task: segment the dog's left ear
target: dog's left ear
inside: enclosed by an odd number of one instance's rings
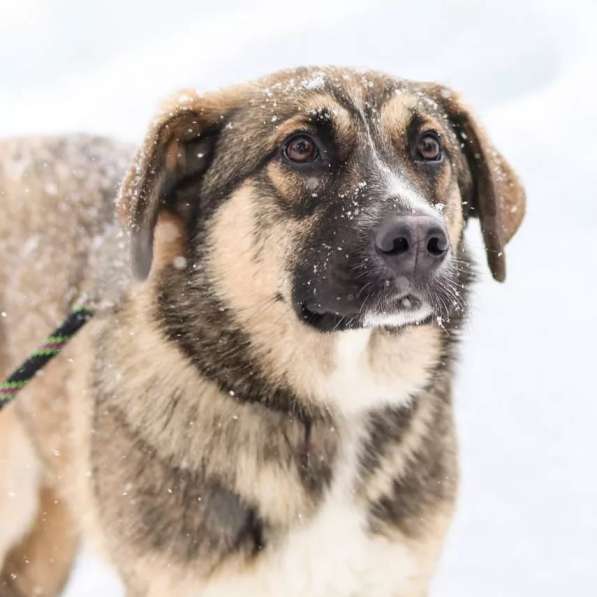
[[[210,96],[200,96],[192,91],[186,91],[178,94],[165,104],[150,128],[132,166],[122,183],[117,204],[120,214],[124,219],[131,233],[132,266],[136,277],[142,280],[149,275],[153,258],[154,230],[160,211],[166,210],[179,219],[185,225],[195,217],[199,201],[201,178],[211,162],[219,131],[224,123],[228,107],[225,100],[214,94]]]
[[[445,87],[435,84],[424,84],[425,91],[444,111],[459,141],[469,169],[472,183],[470,198],[470,214],[479,217],[489,266],[494,278],[499,281],[504,281],[506,276],[505,247],[520,226],[525,213],[526,202],[524,189],[514,171],[501,154],[493,147],[484,131],[471,112],[454,92]]]

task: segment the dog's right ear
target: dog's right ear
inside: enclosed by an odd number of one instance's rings
[[[218,134],[228,109],[225,101],[215,95],[202,97],[193,92],[184,91],[166,103],[154,121],[121,187],[118,200],[118,208],[131,233],[132,266],[135,276],[143,281],[148,275],[153,261],[154,229],[160,212],[165,209],[187,223],[195,216],[198,205],[201,177],[211,163]]]

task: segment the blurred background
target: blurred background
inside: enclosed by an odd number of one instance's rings
[[[138,142],[158,102],[175,89],[189,86],[204,90],[252,78],[279,68],[304,64],[339,64],[380,69],[401,77],[440,81],[458,89],[479,114],[494,141],[519,172],[527,188],[529,207],[526,221],[508,249],[508,281],[498,286],[487,274],[475,221],[468,232],[483,274],[477,285],[455,389],[462,464],[462,487],[458,512],[432,593],[436,597],[594,595],[597,584],[597,396],[595,374],[597,327],[597,141],[597,4],[594,0],[485,2],[469,0],[449,0],[253,2],[222,0],[213,3],[179,0],[163,2],[0,0],[0,136],[85,131]],[[86,548],[68,588],[68,597],[118,597],[123,594],[116,577]]]

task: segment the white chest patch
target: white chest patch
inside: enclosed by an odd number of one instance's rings
[[[340,412],[349,413],[355,413],[364,409],[378,406],[382,403],[389,402],[396,391],[395,384],[387,384],[372,372],[369,360],[369,355],[367,349],[371,334],[371,330],[367,329],[345,331],[337,340],[335,360],[336,366],[325,387],[325,391],[328,395],[330,400],[335,402]]]
[[[222,574],[222,578],[212,581],[204,591],[192,593],[193,597],[398,597],[414,595],[423,581],[420,566],[414,554],[405,542],[391,542],[368,532],[365,507],[357,502],[353,490],[356,472],[360,430],[356,425],[350,429],[333,483],[322,507],[314,518],[293,530],[281,544],[269,546],[271,551],[263,553],[252,572],[239,575]]]
[[[373,329],[361,329],[345,331],[336,340],[335,369],[323,384],[322,391],[326,397],[340,412],[349,417],[389,404],[400,405],[406,404],[414,393],[423,387],[426,382],[425,370],[419,366],[414,367],[415,371],[408,371],[408,358],[399,350],[394,354],[384,354],[385,367],[377,367],[371,345]],[[395,346],[400,349],[400,341],[396,341]]]

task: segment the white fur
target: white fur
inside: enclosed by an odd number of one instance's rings
[[[388,198],[395,200],[413,210],[431,216],[437,216],[437,213],[423,196],[419,192],[415,190],[406,177],[401,176],[386,163],[380,156],[376,146],[373,141],[369,127],[367,127],[367,135],[371,153],[380,173],[382,172]],[[366,121],[364,115],[362,120]]]
[[[382,403],[391,401],[396,394],[396,383],[388,383],[372,372],[369,363],[369,354],[367,350],[371,335],[371,329],[359,329],[357,330],[348,330],[338,334],[335,356],[336,366],[333,372],[326,380],[322,389],[329,399],[340,411],[349,415],[361,412],[365,409],[374,407]]]
[[[394,376],[381,375],[372,369],[370,359],[369,344],[374,327],[378,325],[402,324],[407,321],[397,314],[393,316],[370,316],[367,328],[345,331],[338,334],[336,345],[335,368],[322,385],[321,391],[333,405],[345,416],[364,415],[365,411],[388,404],[406,404],[425,381],[413,385],[410,380]],[[420,376],[417,381],[421,381]]]
[[[417,192],[405,178],[400,176],[393,172],[384,164],[380,163],[381,169],[385,172],[386,180],[389,196],[398,198],[400,202],[406,205],[411,210],[431,216],[438,216],[437,212],[425,199],[421,194]]]
[[[419,323],[427,319],[432,313],[430,306],[425,305],[414,311],[409,312],[405,311],[391,314],[382,314],[372,313],[365,315],[363,322],[364,327],[368,328],[383,327],[402,327]]]

